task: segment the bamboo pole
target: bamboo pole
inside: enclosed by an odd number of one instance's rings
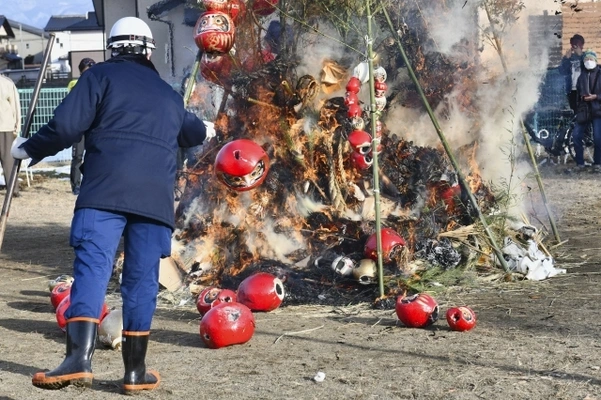
[[[196,77],[198,73],[201,59],[203,53],[199,50],[197,53],[194,63],[191,70],[190,75],[186,83],[185,93],[183,98],[184,100],[184,106],[187,107],[193,91],[195,87],[196,83]]]
[[[408,72],[411,78],[414,83],[437,133],[445,151],[457,175],[459,183],[466,194],[475,210],[487,236],[499,263],[500,263],[505,271],[509,271],[509,268],[503,256],[503,254],[498,246],[474,196],[466,181],[461,169],[454,156],[443,132],[435,116],[419,82],[407,57],[401,42],[399,34],[394,28],[388,13],[381,0],[382,5],[382,9],[392,33],[395,37],[402,57],[407,67]]]
[[[372,14],[369,0],[366,1],[367,9],[367,27],[368,31],[367,40],[367,59],[369,71],[370,107],[370,117],[372,137],[372,153],[373,161],[372,168],[375,205],[376,239],[378,275],[378,280],[380,297],[384,297],[385,293],[384,289],[383,272],[382,240],[381,235],[380,187],[379,180],[378,149],[380,143],[380,139],[376,134],[376,122],[378,115],[376,112],[374,78],[372,32]]]
[[[534,170],[534,175],[541,193],[541,197],[550,222],[553,233],[557,242],[560,243],[561,241],[553,216],[548,203],[545,190],[532,147],[524,123],[523,119],[520,119],[522,135]],[[492,31],[496,51],[500,58],[504,73],[508,75],[508,69],[504,54],[503,54],[501,42],[496,32],[487,2],[485,0],[483,3],[488,20],[493,28]],[[507,75],[507,79],[509,82],[509,78]]]

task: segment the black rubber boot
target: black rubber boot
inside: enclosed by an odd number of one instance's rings
[[[156,371],[146,370],[145,360],[149,337],[149,332],[139,332],[123,331],[122,338],[122,353],[125,369],[123,388],[123,393],[129,395],[138,393],[143,390],[152,390],[159,386],[160,380],[160,374]]]
[[[35,374],[32,379],[32,384],[38,388],[53,390],[62,388],[71,385],[79,387],[92,387],[93,376],[91,362],[95,348],[98,320],[90,318],[73,318],[67,321],[66,332],[67,336],[66,345],[66,356],[63,362],[54,370],[47,372],[39,372]]]

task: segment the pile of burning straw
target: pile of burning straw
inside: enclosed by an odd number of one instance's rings
[[[377,284],[371,271],[354,274],[352,270],[364,266],[370,241],[376,231],[376,204],[373,183],[373,169],[362,166],[373,156],[356,160],[348,136],[358,127],[350,115],[346,86],[362,59],[345,52],[327,57],[315,53],[319,66],[311,74],[303,57],[318,51],[318,43],[311,44],[315,29],[282,17],[262,24],[248,17],[237,22],[236,46],[227,76],[202,75],[188,105],[204,110],[211,99],[215,104],[217,137],[189,153],[179,177],[173,257],[192,291],[207,285],[234,288],[251,273],[260,270],[274,273],[285,283],[288,295],[286,302],[344,304],[355,301],[370,301],[377,297]],[[468,201],[467,190],[471,191],[483,215],[498,213],[496,197],[482,180],[474,158],[477,140],[459,148],[458,154],[467,172],[466,187],[462,187],[442,147],[417,146],[398,133],[405,121],[379,117],[396,107],[421,108],[414,84],[409,81],[394,36],[375,32],[375,65],[389,72],[382,112],[371,113],[369,91],[365,82],[360,96],[361,116],[367,131],[376,117],[382,145],[378,154],[381,226],[393,234],[393,243],[384,244],[384,279],[388,297],[410,289],[410,282],[427,270],[451,271],[473,264],[485,269],[497,268],[490,246],[478,226],[475,210]],[[462,39],[454,58],[432,50],[436,45],[429,36],[421,35],[426,19],[418,19],[408,26],[410,9],[391,7],[392,20],[399,22],[398,31],[429,102],[436,106],[438,115],[445,117],[454,108],[469,114],[475,110],[471,94],[475,84],[469,77],[479,61],[475,41]],[[235,190],[235,183],[224,184],[220,150],[242,139],[253,141],[265,155],[252,173],[259,175],[261,183],[250,190]],[[279,24],[278,50],[266,58],[265,45],[270,29]],[[356,47],[361,46],[361,36],[347,33],[341,38]],[[237,148],[233,158],[244,158],[245,146]],[[445,96],[454,91],[452,108]],[[478,129],[479,121],[474,119],[471,129]],[[444,9],[446,2],[434,2]],[[216,103],[214,92],[221,93]]]

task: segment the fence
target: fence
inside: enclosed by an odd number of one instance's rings
[[[526,116],[525,121],[537,135],[540,143],[547,147],[552,147],[557,134],[563,133],[573,116],[573,112],[570,108],[567,100],[566,83],[564,76],[560,74],[558,68],[548,69],[543,79],[539,88],[539,97],[538,101],[530,113]]]
[[[35,111],[29,133],[30,135],[34,133],[51,119],[55,109],[61,102],[67,93],[67,88],[42,88],[40,91]],[[33,89],[18,89],[20,99],[22,119],[22,125],[25,124],[29,105],[33,93]],[[65,149],[54,156],[45,158],[45,161],[71,161],[71,149]]]

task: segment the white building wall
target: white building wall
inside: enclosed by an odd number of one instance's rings
[[[96,32],[71,32],[69,39],[70,51],[91,51],[104,50],[105,44],[103,32],[98,31]]]
[[[50,60],[53,63],[58,62],[60,58],[65,56],[69,53],[70,49],[70,32],[54,32],[55,36],[55,41],[52,48]]]
[[[102,31],[92,32],[80,32],[64,31],[62,32],[54,32],[56,35],[50,58],[50,69],[53,71],[65,72],[66,73],[71,72],[71,68],[69,64],[69,53],[74,51],[104,50],[104,36]]]

